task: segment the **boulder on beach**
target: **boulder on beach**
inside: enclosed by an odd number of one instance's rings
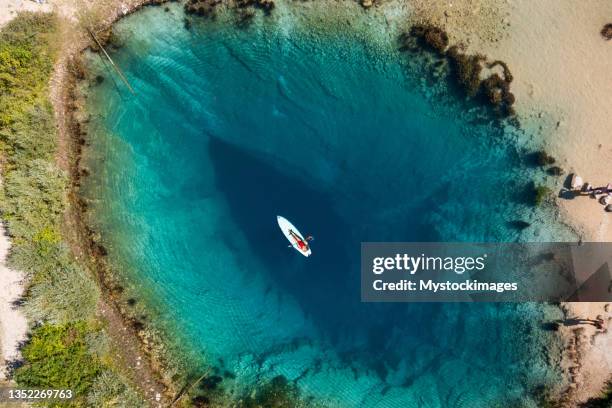
[[[570,181],[571,188],[576,189],[581,189],[584,184],[584,182],[582,178],[576,174],[574,172],[571,177],[571,183]]]
[[[608,23],[604,25],[600,33],[606,40],[611,40],[612,38],[612,23]]]

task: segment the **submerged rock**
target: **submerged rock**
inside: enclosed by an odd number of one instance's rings
[[[437,55],[446,58],[449,64],[453,77],[469,97],[481,97],[484,102],[494,107],[501,116],[514,116],[514,110],[512,106],[515,102],[515,96],[510,90],[510,84],[514,79],[506,63],[500,60],[488,62],[486,56],[481,54],[468,54],[462,51],[462,45],[453,45],[449,47],[449,36],[442,28],[427,24],[418,24],[411,27],[410,32],[400,35],[400,51],[417,51],[421,49],[433,52]],[[498,66],[502,68],[503,78],[499,73],[491,72],[488,76],[484,69],[492,70]]]
[[[469,55],[461,52],[458,46],[451,46],[446,53],[446,54],[453,72],[457,81],[469,96],[473,97],[478,94],[481,86],[481,80],[482,64],[487,58],[483,55],[479,54]]]
[[[514,220],[509,222],[509,225],[516,229],[521,230],[523,230],[531,226],[531,223],[521,220]]]
[[[274,8],[275,8],[275,4],[273,0],[236,0],[235,4],[238,9],[246,9],[250,7],[262,9],[266,15],[269,15]]]
[[[536,152],[536,156],[537,164],[540,166],[550,165],[555,163],[556,161],[554,157],[550,155],[546,152],[546,151],[543,150]]]
[[[237,12],[237,18],[236,25],[240,28],[245,28],[249,26],[252,22],[254,17],[255,17],[255,11],[251,8],[244,8],[246,9],[242,9]]]
[[[432,50],[442,55],[449,44],[449,39],[447,33],[440,28],[432,25],[414,25],[410,31],[410,35],[416,38],[424,47],[428,47]]]
[[[547,169],[547,173],[552,176],[560,176],[564,174],[565,173],[563,169],[561,167],[557,166],[553,166]]]
[[[215,8],[221,3],[221,0],[189,0],[185,5],[185,9],[186,13],[193,14],[205,17],[214,17]]]

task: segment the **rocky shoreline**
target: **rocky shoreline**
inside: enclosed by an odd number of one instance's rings
[[[165,364],[162,360],[169,357],[151,353],[151,344],[147,337],[145,328],[141,322],[137,322],[121,308],[122,300],[118,289],[112,282],[105,256],[106,250],[95,241],[96,234],[87,223],[87,205],[80,196],[79,189],[83,177],[87,175],[80,165],[82,149],[85,143],[86,128],[78,109],[82,101],[76,90],[78,82],[84,79],[85,74],[80,59],[83,51],[92,46],[92,40],[85,31],[72,26],[66,35],[73,37],[69,47],[64,48],[56,64],[51,83],[51,97],[55,114],[59,137],[58,161],[70,175],[70,185],[69,198],[71,204],[65,218],[65,231],[69,236],[73,252],[95,272],[103,294],[102,298],[98,305],[98,314],[108,325],[108,333],[117,351],[117,360],[131,375],[130,379],[142,393],[151,406],[167,406],[173,399],[180,385],[173,382],[165,372]],[[106,4],[109,10],[104,10],[105,19],[98,22],[97,30],[105,30],[121,18],[149,5],[160,5],[164,1],[156,0],[137,0],[127,3],[116,1]],[[61,13],[61,6],[57,12]]]

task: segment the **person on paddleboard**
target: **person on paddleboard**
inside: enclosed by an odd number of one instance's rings
[[[301,239],[299,235],[296,234],[293,230],[289,230],[289,234],[295,239],[298,246],[299,250],[306,252],[307,251],[309,247],[307,241],[309,241],[313,239],[313,237],[311,236],[307,236],[304,241]]]

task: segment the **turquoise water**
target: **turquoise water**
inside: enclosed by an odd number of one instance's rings
[[[91,64],[107,78],[91,90],[92,130],[96,135],[87,161],[95,169],[88,186],[98,224],[113,259],[125,269],[124,275],[167,323],[180,332],[182,346],[197,356],[194,365],[214,364],[234,374],[224,380],[224,387],[238,396],[247,385],[281,374],[296,382],[303,394],[335,407],[489,407],[496,403],[535,406],[532,396],[540,387],[558,385],[563,378],[548,366],[558,344],[538,326],[555,308],[530,304],[360,304],[359,261],[360,241],[490,241],[549,240],[561,231],[528,204],[527,181],[537,176],[523,163],[522,133],[502,125],[442,86],[422,79],[423,62],[397,53],[391,40],[386,45],[366,40],[347,26],[324,32],[300,28],[305,22],[290,24],[286,8],[282,18],[239,30],[221,21],[195,24],[190,31],[183,29],[181,10],[154,8],[140,12],[119,24],[117,31],[125,46],[113,54],[138,94],[132,97],[95,56]],[[274,216],[285,215],[305,233],[314,234],[313,257],[306,259],[287,247]],[[535,224],[523,233],[511,228],[510,220],[525,219]]]

